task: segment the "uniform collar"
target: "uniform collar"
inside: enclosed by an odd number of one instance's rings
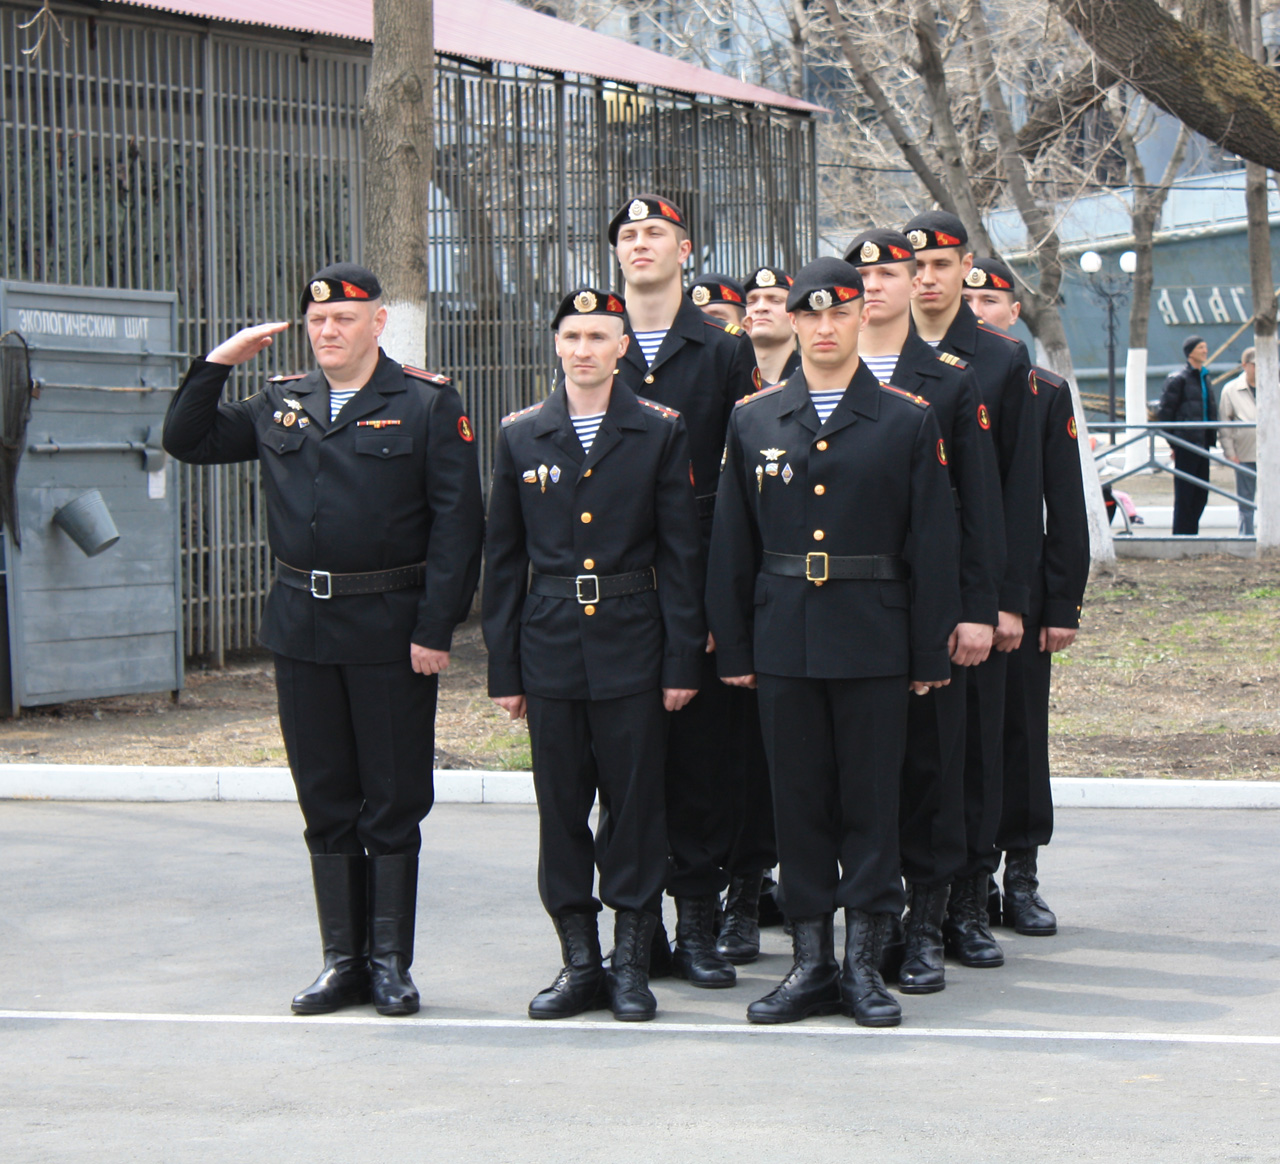
[[[821,424],[811,400],[809,388],[801,367],[786,382],[779,395],[778,418],[793,416],[813,432],[833,432],[855,423],[859,415],[872,420],[878,419],[881,392],[878,380],[861,359],[853,378],[837,406],[825,424]]]
[[[537,414],[534,424],[535,437],[550,436],[555,446],[584,471],[591,469],[622,440],[621,433],[626,430],[645,431],[649,425],[635,393],[615,378],[611,388],[609,404],[588,453],[584,451],[568,411],[567,392],[562,378]]]
[[[667,332],[651,365],[647,363],[629,319],[625,330],[631,338],[631,342],[623,359],[645,374],[659,367],[687,342],[702,344],[706,342],[707,337],[708,317],[687,298],[682,295],[681,302],[674,319]],[[715,326],[715,321],[711,321],[711,326]]]
[[[977,349],[978,319],[966,301],[962,298],[959,306],[959,310],[948,329],[939,346],[943,350],[949,350],[971,358]]]

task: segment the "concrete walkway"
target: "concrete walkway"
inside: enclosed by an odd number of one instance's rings
[[[765,954],[732,991],[702,992],[676,981],[659,982],[660,1021],[637,1028],[598,1015],[556,1025],[526,1021],[524,1005],[558,970],[559,950],[535,895],[536,811],[521,805],[440,805],[425,822],[416,977],[429,1005],[417,1019],[381,1019],[368,1007],[313,1021],[288,1016],[288,997],[319,968],[314,915],[296,805],[261,803],[100,803],[0,802],[0,1160],[17,1162],[218,1161],[813,1161],[1259,1161],[1280,1159],[1280,818],[1266,811],[1061,810],[1055,843],[1041,856],[1045,889],[1063,924],[1058,938],[1033,940],[1002,932],[1008,964],[997,972],[952,968],[944,994],[903,999],[906,1021],[897,1031],[867,1032],[838,1017],[782,1028],[749,1028],[742,1014],[788,967],[783,934],[767,930]]]

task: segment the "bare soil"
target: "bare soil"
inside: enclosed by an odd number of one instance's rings
[[[1057,656],[1051,708],[1051,753],[1055,774],[1081,776],[1280,779],[1280,563],[1223,557],[1175,561],[1124,561],[1115,576],[1095,578],[1087,594],[1081,635],[1073,647]],[[249,657],[219,671],[193,666],[176,705],[167,694],[106,698],[26,711],[18,720],[0,721],[0,762],[284,766],[285,757],[275,712],[274,686],[270,659]],[[451,667],[442,679],[437,731],[437,764],[443,768],[523,769],[529,766],[528,738],[523,723],[512,724],[486,697],[485,654],[477,624],[469,623],[456,635]]]

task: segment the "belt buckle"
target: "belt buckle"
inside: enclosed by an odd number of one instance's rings
[[[596,603],[600,601],[599,575],[593,574],[581,574],[575,577],[576,591],[576,598],[579,605],[587,605]],[[584,596],[583,589],[584,583],[590,583],[594,589],[594,595]]]
[[[332,580],[331,571],[313,570],[310,577],[310,592],[313,597],[326,600],[332,598]],[[317,591],[317,583],[320,579],[324,582],[324,592]]]
[[[829,554],[825,552],[809,552],[805,558],[805,579],[811,582],[826,582],[829,578]],[[814,559],[820,559],[823,572],[821,576],[815,576],[812,571]]]

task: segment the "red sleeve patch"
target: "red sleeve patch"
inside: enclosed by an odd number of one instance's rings
[[[1038,386],[1035,372],[1032,370],[1029,374],[1029,386],[1032,393],[1038,396]]]
[[[947,466],[948,460],[944,440],[940,437],[937,442],[936,449],[938,459],[941,465]]]
[[[459,435],[464,441],[469,443],[474,440],[474,434],[468,418],[464,415],[459,418],[457,423],[457,427]]]
[[[985,430],[989,430],[991,426],[990,421],[989,413],[985,404],[980,404],[978,408],[977,417],[980,427]]]
[[[1067,433],[1072,440],[1077,440],[1078,432],[1075,416],[1071,416],[1067,422]]]

